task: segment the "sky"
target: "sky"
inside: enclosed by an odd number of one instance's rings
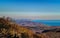
[[[33,19],[37,19],[50,20],[60,20],[60,0],[0,0],[0,16],[7,16],[17,18],[26,18]]]

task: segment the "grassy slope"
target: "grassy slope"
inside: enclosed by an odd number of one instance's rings
[[[22,33],[26,34],[24,35],[28,34],[29,38],[60,38],[60,32],[48,32],[39,34],[35,34],[34,32],[29,29],[26,28],[14,23],[10,22],[9,21],[2,18],[0,18],[0,35],[1,33],[3,37],[4,35],[4,38],[8,36],[8,34],[13,35],[12,38],[16,33],[17,36],[21,36],[21,32]],[[1,34],[0,36],[1,38]]]

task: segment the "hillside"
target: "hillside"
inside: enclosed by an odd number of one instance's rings
[[[55,29],[45,30],[41,33],[36,32],[36,33],[32,30],[27,28],[27,27],[22,26],[15,23],[11,22],[10,21],[6,19],[0,18],[0,38],[60,38],[60,29],[58,28],[59,29]]]
[[[48,32],[40,34],[43,35],[48,38],[60,38],[60,32]]]
[[[33,20],[23,19],[18,19],[14,20],[13,18],[14,21],[12,22],[16,22],[16,23],[21,25],[22,26],[32,30],[32,31],[41,33],[45,30],[49,30],[53,29],[60,28],[59,26],[50,26],[40,22],[39,23],[37,22],[31,21]],[[40,21],[41,21],[41,20],[40,19]]]
[[[36,34],[32,31],[31,30],[19,25],[15,23],[13,23],[7,20],[6,19],[0,18],[0,38],[33,38],[36,37],[34,38],[40,37],[40,36]],[[33,36],[34,36],[35,37],[33,37]]]

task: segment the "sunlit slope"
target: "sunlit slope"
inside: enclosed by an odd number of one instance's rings
[[[8,20],[1,18],[0,19],[0,35],[1,33],[0,37],[3,36],[5,38],[9,36],[7,35],[12,35],[10,36],[11,38],[14,37],[16,34],[16,37],[23,38],[38,38],[36,37],[40,38],[40,35],[36,34],[32,31],[31,30],[19,25],[11,22]]]
[[[46,32],[47,31],[42,32],[44,33],[38,34],[27,28],[17,24],[9,21],[9,20],[1,18],[0,19],[0,38],[60,38],[60,29],[54,30],[50,30]]]

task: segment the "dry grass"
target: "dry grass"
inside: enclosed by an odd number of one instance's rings
[[[8,37],[13,38],[60,38],[60,32],[45,32],[47,33],[36,34],[31,30],[19,25],[11,22],[2,18],[0,18],[0,38],[10,38]]]

